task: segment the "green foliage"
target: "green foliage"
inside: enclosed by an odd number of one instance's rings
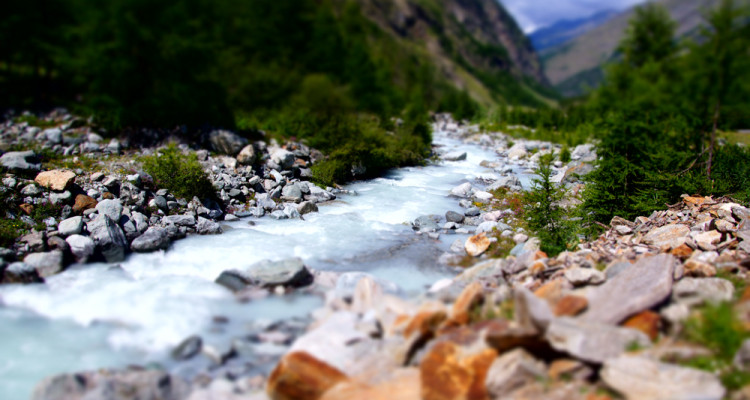
[[[28,226],[20,220],[16,219],[8,219],[4,218],[0,220],[0,247],[4,247],[7,248],[13,245],[16,239],[28,231]]]
[[[438,106],[438,112],[448,112],[452,113],[454,119],[459,121],[464,120],[472,120],[479,115],[481,110],[479,104],[471,98],[470,94],[466,91],[461,91],[451,88],[450,88],[441,100],[440,104]]]
[[[714,352],[716,358],[726,363],[730,363],[744,340],[750,337],[750,333],[745,330],[742,323],[737,317],[731,303],[721,303],[717,304],[710,304],[703,307],[698,315],[694,316],[685,323],[685,335],[687,339],[705,346]]]
[[[541,241],[541,249],[549,255],[554,256],[568,249],[569,245],[575,240],[574,226],[570,222],[567,210],[560,205],[566,194],[564,186],[556,186],[551,180],[553,172],[552,165],[554,158],[552,154],[545,154],[540,159],[536,171],[537,177],[532,182],[532,188],[526,195],[526,213],[529,227]]]
[[[571,158],[571,153],[569,148],[567,145],[563,145],[559,155],[559,158],[561,162],[566,163],[570,162]]]
[[[175,195],[188,199],[195,197],[202,199],[214,198],[216,194],[210,181],[194,153],[185,154],[173,144],[160,150],[160,154],[142,157],[144,171],[153,177],[157,186],[165,188]]]

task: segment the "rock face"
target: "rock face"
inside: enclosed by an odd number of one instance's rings
[[[645,334],[637,330],[617,327],[605,324],[586,322],[568,317],[561,317],[552,321],[546,333],[546,338],[552,347],[559,351],[563,351],[579,359],[594,363],[602,363],[611,358],[618,357],[634,344],[644,347],[650,346],[651,342]]]
[[[100,215],[95,222],[100,221],[95,225],[95,229],[91,231],[91,237],[101,252],[107,262],[111,263],[124,261],[128,246],[128,242],[122,229],[107,215]]]
[[[208,235],[221,234],[223,231],[219,224],[211,220],[199,216],[196,228],[197,233],[201,235]]]
[[[126,400],[130,399],[151,400],[183,400],[190,394],[190,386],[185,381],[161,371],[145,371],[106,371],[60,375],[45,379],[37,385],[31,397],[32,400],[87,400],[91,399],[106,400]]]
[[[79,235],[73,235],[66,238],[66,241],[70,247],[70,250],[74,257],[77,262],[81,263],[85,263],[94,253],[95,249],[95,245],[94,241],[90,238],[85,236]]]
[[[62,191],[75,179],[76,175],[74,172],[70,171],[56,170],[42,172],[35,177],[35,182],[41,186],[54,191]]]
[[[41,164],[33,151],[29,150],[30,151],[14,152],[10,152],[3,154],[0,158],[0,165],[14,172],[23,173],[27,173],[39,171],[41,168]]]
[[[662,254],[656,256],[644,258],[602,285],[590,291],[588,297],[589,309],[580,317],[587,321],[615,324],[621,322],[627,317],[650,308],[664,300],[671,294],[674,270],[678,260],[667,254]]]
[[[607,385],[621,393],[629,400],[693,399],[698,400],[718,400],[724,398],[725,390],[717,378],[713,374],[695,369],[682,367],[676,365],[661,363],[641,357],[623,356],[606,361],[601,372],[601,377]]]
[[[262,261],[249,267],[245,273],[249,279],[262,286],[280,286],[278,285],[297,287],[307,286],[313,282],[313,277],[300,258],[293,258],[280,261]]]
[[[159,250],[165,250],[169,247],[170,241],[168,233],[165,229],[156,227],[149,227],[144,234],[136,238],[131,244],[131,249],[136,252],[151,252]]]
[[[223,130],[217,130],[209,133],[209,141],[211,146],[214,151],[232,156],[239,154],[248,143],[247,140],[232,132]]]

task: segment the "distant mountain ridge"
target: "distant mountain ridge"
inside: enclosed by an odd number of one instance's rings
[[[629,21],[634,14],[634,7],[613,17],[601,25],[575,38],[555,46],[548,48],[541,52],[545,74],[551,84],[566,97],[572,97],[584,94],[589,88],[594,88],[600,84],[604,76],[603,66],[616,56],[616,49],[625,34]],[[677,23],[677,37],[683,37],[688,36],[696,31],[703,21],[703,11],[717,5],[720,0],[654,0],[654,2],[663,5]]]
[[[619,13],[617,10],[611,9],[601,11],[587,17],[576,19],[567,19],[559,21],[549,26],[537,30],[530,34],[529,37],[536,51],[540,52],[573,39],[605,23]]]

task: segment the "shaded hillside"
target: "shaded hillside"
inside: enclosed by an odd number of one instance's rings
[[[633,14],[631,9],[611,19],[606,23],[572,40],[546,50],[542,54],[545,73],[550,82],[566,96],[574,96],[582,94],[587,87],[595,87],[600,83],[603,75],[602,65],[613,59],[617,47],[624,36],[629,21]],[[683,37],[695,31],[702,22],[702,11],[717,4],[719,0],[657,0],[656,2],[664,5],[678,25],[677,33],[678,37]]]
[[[535,49],[540,52],[559,45],[575,38],[605,23],[619,13],[615,10],[604,10],[587,17],[578,19],[559,21],[552,25],[535,31],[529,35]]]

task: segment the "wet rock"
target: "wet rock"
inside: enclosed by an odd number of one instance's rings
[[[21,173],[30,173],[40,171],[41,165],[36,155],[33,151],[29,150],[30,151],[10,152],[3,154],[0,158],[0,165],[1,165],[12,172]]]
[[[92,226],[88,227],[91,233],[91,237],[104,257],[107,262],[111,263],[124,261],[128,247],[128,242],[122,229],[107,215],[100,215]]]
[[[262,286],[280,286],[278,285],[297,287],[301,287],[309,285],[313,282],[313,277],[300,258],[293,258],[280,261],[262,261],[252,265],[245,272],[248,278]]]
[[[301,202],[297,207],[297,210],[300,215],[305,215],[314,212],[319,212],[318,207],[315,203],[308,201],[303,201],[305,202]]]
[[[524,386],[529,383],[547,377],[547,371],[544,363],[535,359],[523,349],[515,349],[501,356],[494,360],[487,374],[485,382],[488,392],[492,398],[501,398],[511,392]]]
[[[253,283],[251,279],[243,273],[239,271],[235,270],[225,270],[216,278],[215,283],[225,287],[233,292],[238,292],[242,290]]]
[[[75,260],[80,263],[85,263],[94,253],[95,249],[95,245],[94,241],[90,238],[85,236],[79,235],[73,235],[66,238],[66,241],[68,244]]]
[[[445,217],[448,222],[461,223],[463,222],[465,218],[462,214],[452,211],[447,211]]]
[[[341,371],[305,352],[291,352],[284,356],[269,377],[266,389],[268,396],[273,400],[318,400],[327,391],[339,383],[347,379],[346,375]]]
[[[677,263],[676,259],[670,255],[663,254],[655,256],[643,258],[635,264],[604,284],[589,291],[587,296],[589,303],[589,309],[580,317],[588,321],[615,324],[622,322],[625,318],[650,308],[666,299],[671,294],[674,269]]]
[[[685,243],[690,232],[690,228],[688,226],[680,224],[672,224],[651,230],[643,239],[643,243],[650,244],[658,248],[668,247],[671,248],[675,248]]]
[[[48,171],[42,172],[36,176],[35,181],[36,183],[45,188],[56,191],[64,191],[68,185],[72,183],[76,176],[75,172],[60,170],[52,170]]]
[[[73,208],[73,212],[77,214],[82,214],[85,210],[92,209],[96,207],[98,203],[95,199],[86,195],[80,194],[76,196]]]
[[[196,226],[196,221],[194,216],[188,215],[172,215],[164,217],[164,221],[169,224],[177,226],[192,227]]]
[[[644,347],[650,346],[651,342],[647,336],[641,332],[633,329],[622,328],[604,324],[584,321],[567,317],[560,317],[551,322],[545,336],[550,345],[557,350],[565,352],[579,359],[594,363],[601,363],[611,358],[617,357],[627,351],[629,347],[635,344]]]
[[[451,152],[442,156],[443,159],[447,161],[462,161],[467,159],[467,153],[465,152]]]
[[[391,293],[398,293],[399,289],[397,285],[391,282],[381,279],[376,278],[369,274],[362,272],[347,272],[339,275],[335,282],[335,289],[334,293],[336,297],[344,299],[352,299],[361,280],[368,279],[375,282],[385,291]]]
[[[724,398],[725,390],[716,376],[707,372],[675,365],[657,362],[646,358],[633,356],[624,356],[607,360],[604,364],[601,374],[601,378],[608,386],[622,394],[629,400],[696,399],[707,400],[718,400]]]
[[[91,399],[104,400],[181,400],[187,398],[191,390],[190,385],[181,379],[162,371],[152,370],[126,370],[122,371],[102,371],[60,375],[47,378],[40,382],[35,388],[31,400],[87,400]]]
[[[101,216],[105,216],[109,217],[113,221],[119,221],[123,210],[123,206],[120,200],[103,200],[96,205],[97,212]]]
[[[57,274],[63,270],[63,253],[59,249],[54,251],[39,253],[32,253],[27,255],[23,260],[24,264],[35,268],[41,277],[44,278]]]
[[[7,266],[3,272],[3,278],[2,282],[6,284],[20,284],[43,283],[44,281],[39,275],[39,274],[35,268],[22,262],[15,262]]]
[[[180,361],[188,360],[198,354],[201,350],[203,346],[203,340],[198,336],[190,336],[182,342],[173,350],[171,354],[173,359]]]
[[[83,223],[83,218],[79,216],[70,218],[64,220],[59,223],[57,228],[60,235],[63,236],[68,236],[82,233],[84,224]]]
[[[437,231],[439,227],[433,216],[421,216],[414,220],[413,225],[413,229],[424,232]]]
[[[485,252],[489,247],[491,243],[484,232],[479,234],[471,237],[466,241],[465,246],[466,253],[471,256],[477,257]]]
[[[233,132],[222,130],[217,130],[209,133],[209,141],[211,146],[214,151],[232,156],[237,156],[248,143],[247,139],[241,137]]]
[[[170,241],[168,233],[165,229],[157,227],[150,227],[141,235],[136,238],[131,244],[131,249],[136,252],[145,253],[160,250],[165,250],[169,247]]]
[[[472,187],[471,183],[467,182],[451,189],[451,190],[450,194],[454,196],[462,198],[466,198],[470,197],[473,191],[473,187]]]
[[[223,233],[222,227],[218,223],[208,219],[199,216],[196,228],[197,233],[201,235],[214,235]]]
[[[287,201],[298,202],[302,200],[303,196],[301,189],[298,185],[294,184],[284,186],[282,190],[282,198]]]
[[[694,306],[706,303],[715,303],[727,301],[731,301],[734,296],[734,287],[732,283],[727,280],[720,278],[684,278],[673,285],[672,300],[677,303],[681,303],[690,306]]]

